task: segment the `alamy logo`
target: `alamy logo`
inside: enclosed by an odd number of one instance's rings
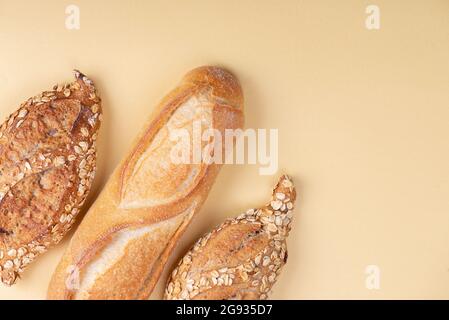
[[[368,5],[365,10],[365,11],[368,15],[366,18],[365,23],[365,27],[369,30],[379,30],[380,28],[380,10],[378,6],[376,5]]]
[[[69,30],[79,30],[80,28],[80,8],[76,5],[68,5],[65,10],[66,16],[67,14],[65,21],[65,27]]]
[[[171,162],[175,164],[197,164],[201,163],[212,164],[260,164],[259,175],[272,175],[276,173],[278,168],[278,129],[225,129],[223,138],[221,131],[214,129],[205,129],[203,132],[201,121],[193,121],[191,132],[185,128],[177,129],[171,129],[169,139],[176,143],[171,150],[170,155]]]
[[[365,285],[368,290],[376,290],[380,289],[380,270],[379,266],[375,265],[368,265],[365,269],[366,278],[365,281]]]

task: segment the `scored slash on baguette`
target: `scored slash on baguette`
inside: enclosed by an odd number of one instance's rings
[[[272,199],[265,207],[250,210],[233,219],[229,219],[212,231],[197,240],[193,247],[179,262],[177,266],[172,272],[166,287],[164,298],[168,300],[197,300],[207,299],[220,300],[224,299],[253,300],[266,298],[287,260],[287,253],[286,240],[291,227],[292,215],[296,194],[292,181],[288,176],[283,175],[273,190]]]
[[[58,243],[71,227],[75,217],[86,198],[95,174],[96,162],[96,140],[101,118],[101,101],[91,80],[78,71],[74,69],[75,81],[65,85],[54,85],[53,90],[45,91],[21,104],[18,110],[11,114],[0,127],[0,281],[7,285],[12,285],[30,262],[54,244]]]

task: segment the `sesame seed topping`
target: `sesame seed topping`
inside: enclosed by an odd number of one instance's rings
[[[65,164],[65,157],[63,156],[59,156],[57,157],[53,160],[53,164],[57,167]]]
[[[211,273],[211,274],[214,278],[218,278],[220,276],[218,272],[215,270],[214,269]]]
[[[276,198],[280,200],[284,200],[285,198],[285,194],[280,192],[276,193]]]
[[[94,117],[90,117],[88,120],[89,125],[92,127],[94,127],[96,122],[96,118]]]
[[[266,256],[264,256],[262,265],[265,267],[269,265],[268,264],[270,263],[270,257]]]
[[[274,210],[277,210],[281,208],[282,204],[282,202],[278,200],[275,200],[271,202],[271,205]]]
[[[271,223],[270,222],[267,226],[267,230],[270,232],[277,232],[278,230],[275,224]]]
[[[99,111],[99,107],[98,104],[94,104],[91,108],[91,109],[93,113],[97,113]]]
[[[275,223],[277,226],[281,226],[283,222],[281,217],[280,216],[276,216],[275,221]]]
[[[31,171],[32,169],[32,168],[29,162],[27,161],[25,161],[25,165],[24,163],[26,169]]]
[[[86,137],[90,136],[89,135],[89,132],[87,128],[83,127],[81,129],[81,134]]]
[[[184,255],[183,262],[185,264],[190,264],[192,260],[190,255],[186,255],[185,257]]]
[[[189,295],[187,291],[186,290],[182,292],[180,296],[181,299],[187,299]]]
[[[79,169],[80,167],[81,169],[85,167],[87,163],[86,159],[82,159],[79,165]]]
[[[81,147],[83,151],[87,151],[89,147],[88,143],[84,141],[80,141],[82,142],[79,142],[79,146]]]
[[[181,290],[180,287],[175,285],[173,292],[173,294],[177,295],[178,294],[179,294]]]
[[[21,256],[25,255],[26,251],[26,249],[22,247],[18,249],[17,252],[18,257],[23,257]]]
[[[78,188],[77,194],[79,195],[77,196],[82,196],[85,192],[86,190],[84,186],[80,184]]]
[[[21,109],[18,114],[18,117],[21,118],[25,117],[27,115],[28,111],[25,109]]]

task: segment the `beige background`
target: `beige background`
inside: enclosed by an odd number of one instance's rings
[[[271,297],[280,299],[351,298],[449,298],[449,94],[449,1],[259,1],[238,0],[215,1],[73,1],[81,9],[81,29],[73,32],[65,28],[65,8],[71,1],[0,1],[0,115],[3,119],[27,98],[57,83],[71,80],[71,71],[75,66],[95,80],[104,101],[105,119],[99,142],[99,168],[91,201],[95,197],[157,101],[174,86],[187,70],[203,64],[225,65],[239,76],[245,92],[247,128],[278,128],[280,137],[279,172],[276,176],[259,176],[257,165],[228,166],[223,169],[205,206],[185,235],[175,254],[176,258],[199,236],[228,217],[265,202],[278,175],[283,172],[292,174],[299,188],[299,202],[289,244],[289,261]],[[49,280],[69,237],[65,241],[33,263],[14,288],[0,287],[1,299],[44,299]],[[365,28],[365,9],[368,4],[377,4],[381,11],[381,30],[370,31]],[[365,267],[372,264],[379,266],[381,273],[381,289],[369,291],[365,286]],[[161,287],[154,297],[160,298]]]

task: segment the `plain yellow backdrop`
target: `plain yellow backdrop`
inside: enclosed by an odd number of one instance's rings
[[[94,199],[154,106],[189,69],[206,64],[226,66],[240,78],[246,98],[246,128],[279,128],[279,172],[273,176],[259,176],[257,165],[230,165],[223,168],[204,207],[184,236],[168,266],[172,266],[195,239],[223,220],[244,210],[265,203],[279,174],[288,172],[297,182],[299,196],[295,219],[289,241],[289,260],[270,297],[278,299],[353,298],[449,298],[449,13],[449,1],[362,1],[243,0],[137,1],[12,1],[0,0],[0,115],[3,119],[23,101],[58,82],[71,81],[73,67],[94,78],[104,102],[104,121],[99,140],[98,170],[90,202]],[[43,299],[52,273],[71,235],[65,241],[35,261],[14,287],[0,287],[0,299]],[[366,8],[370,3],[380,7],[380,30],[368,30],[365,26]],[[80,30],[67,30],[65,9],[71,3],[80,7]],[[365,268],[370,265],[377,265],[381,272],[379,290],[367,290]],[[152,298],[161,298],[162,284]]]

